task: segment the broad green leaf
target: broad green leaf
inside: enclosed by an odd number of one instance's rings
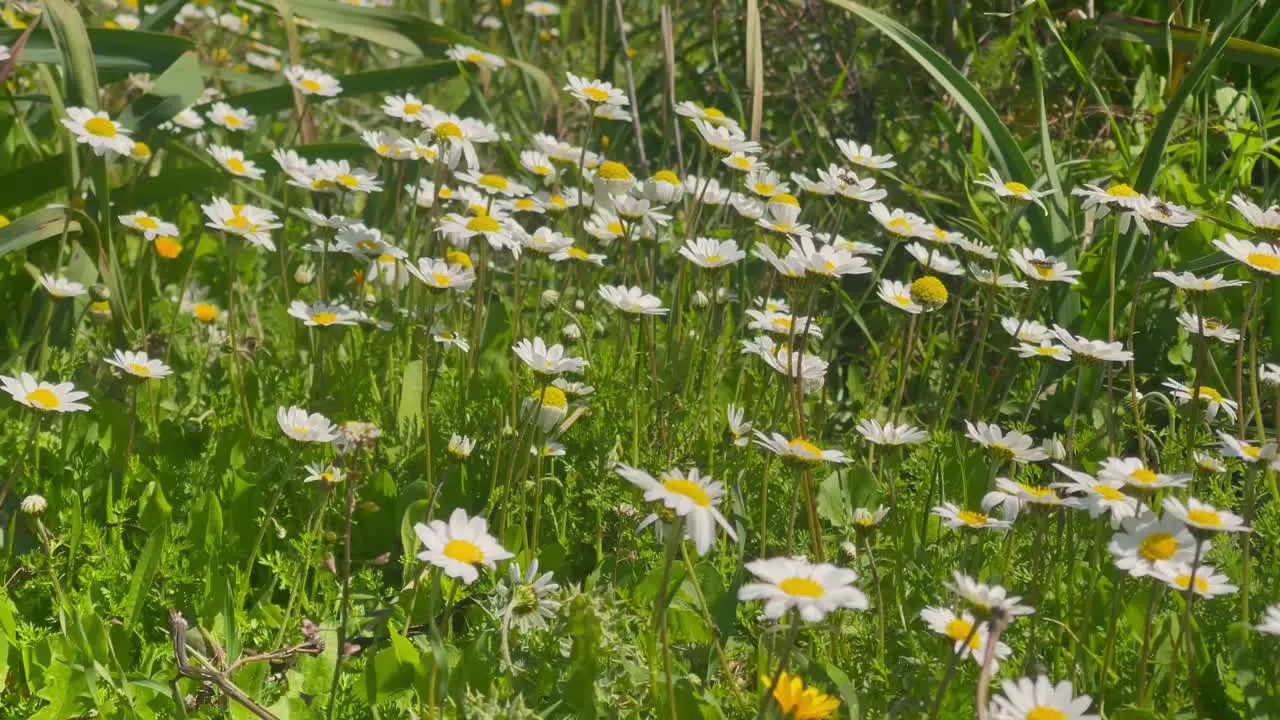
[[[136,132],[147,130],[171,119],[179,112],[197,101],[203,89],[203,83],[198,56],[192,51],[183,54],[156,79],[148,92],[134,101],[118,118],[121,123]]]
[[[1223,54],[1232,35],[1242,27],[1250,11],[1257,7],[1261,0],[1245,0],[1235,10],[1216,30],[1212,41],[1185,76],[1173,96],[1169,100],[1143,151],[1139,169],[1133,185],[1134,189],[1141,193],[1151,192],[1163,159],[1164,153],[1183,105],[1196,92],[1207,77],[1214,64]]]
[[[91,42],[83,22],[76,8],[66,0],[45,0],[43,15],[50,28],[53,42],[60,54],[64,72],[64,98],[68,104],[75,104],[96,110],[99,105],[98,97],[99,91],[96,66]]]
[[[990,147],[1006,178],[1031,184],[1036,175],[1009,129],[1002,123],[996,111],[983,97],[976,87],[937,50],[929,43],[895,20],[852,0],[825,0],[830,4],[844,9],[874,26],[904,50],[943,87],[970,119]],[[1051,237],[1051,228],[1045,213],[1031,212],[1026,215],[1034,237],[1045,238]]]
[[[58,207],[50,207],[19,217],[8,225],[0,229],[0,257],[22,249],[42,240],[52,237],[60,237],[65,229],[72,233],[81,231],[80,224],[71,218],[66,208]]]
[[[151,534],[143,548],[135,565],[127,596],[125,622],[126,626],[133,627],[137,622],[154,577],[159,567],[168,531],[167,524],[162,523]]]
[[[1206,34],[1197,29],[1119,13],[1109,13],[1099,18],[1099,24],[1105,35],[1127,39],[1137,39],[1163,52],[1170,42],[1173,49],[1185,52],[1199,50]],[[1240,38],[1228,38],[1222,53],[1223,58],[1232,61],[1241,62],[1263,67],[1280,67],[1280,48]]]
[[[294,13],[332,31],[357,37],[414,56],[442,54],[445,48],[456,43],[481,47],[483,43],[443,25],[432,22],[423,16],[384,8],[363,8],[345,5],[327,0],[293,0],[285,4],[291,5]]]
[[[190,40],[173,34],[135,30],[103,29],[88,29],[85,34],[92,50],[91,57],[99,75],[113,70],[117,77],[122,73],[162,73],[185,53],[193,51],[194,47]],[[21,64],[62,64],[65,60],[55,35],[41,28],[33,33],[19,60]],[[11,43],[20,33],[12,31],[0,32],[0,43]]]

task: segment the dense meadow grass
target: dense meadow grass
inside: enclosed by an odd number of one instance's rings
[[[0,537],[0,718],[978,718],[985,720],[1280,718],[1280,345],[1280,215],[1275,138],[1280,116],[1280,12],[1260,1],[1083,3],[806,0],[272,0],[0,2],[0,9]]]

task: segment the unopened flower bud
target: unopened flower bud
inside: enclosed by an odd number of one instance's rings
[[[43,513],[47,507],[47,500],[42,496],[35,494],[24,497],[20,504],[20,510],[24,513],[30,515],[38,515]]]
[[[315,268],[310,263],[296,267],[294,274],[294,279],[297,284],[305,286],[311,283],[315,277]]]
[[[111,295],[110,289],[106,284],[96,283],[89,287],[91,297],[97,301],[105,301],[110,299]]]
[[[706,294],[700,290],[695,292],[691,300],[692,305],[697,308],[702,308],[706,307],[710,304],[710,300]]]
[[[545,309],[549,309],[555,306],[559,303],[561,296],[558,291],[552,289],[548,289],[543,291],[540,297],[540,304]]]

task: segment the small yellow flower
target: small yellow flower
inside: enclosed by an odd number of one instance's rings
[[[839,708],[840,704],[839,700],[812,687],[806,687],[800,677],[782,671],[773,690],[773,698],[778,704],[781,711],[781,716],[790,720],[821,720],[831,717]],[[761,674],[761,683],[766,687],[772,686],[772,678]]]
[[[176,238],[168,236],[159,236],[154,241],[157,254],[166,259],[172,259],[177,257],[183,250],[183,246]]]

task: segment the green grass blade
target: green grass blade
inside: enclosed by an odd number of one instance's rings
[[[188,39],[166,33],[104,29],[88,29],[85,34],[92,52],[91,58],[98,72],[98,79],[105,82],[102,76],[112,74],[118,76],[122,73],[162,73],[184,54],[195,49]],[[61,64],[65,58],[57,39],[49,30],[39,29],[34,31],[19,60],[19,64]],[[22,33],[8,30],[0,32],[0,43],[10,44]]]
[[[51,31],[53,41],[60,53],[64,70],[65,91],[64,96],[69,103],[74,102],[82,106],[97,110],[98,106],[99,87],[92,45],[84,24],[77,10],[66,0],[47,0],[44,4],[44,15]]]
[[[1110,13],[1100,18],[1099,23],[1104,34],[1113,37],[1141,41],[1159,50],[1164,50],[1167,41],[1172,43],[1173,49],[1187,52],[1195,52],[1200,46],[1202,31],[1194,28],[1173,24],[1167,25],[1153,20],[1115,13]],[[1222,52],[1223,58],[1230,61],[1246,63],[1261,67],[1280,68],[1280,48],[1240,38],[1229,37]]]

